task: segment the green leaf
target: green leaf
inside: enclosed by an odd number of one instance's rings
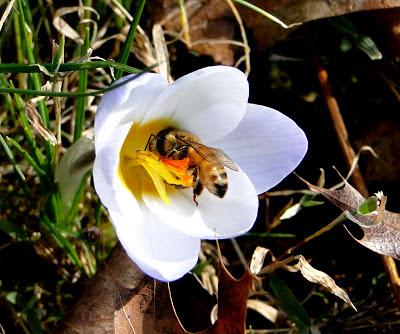
[[[279,304],[282,308],[287,314],[289,318],[295,323],[300,333],[306,334],[310,332],[311,321],[306,311],[295,296],[288,286],[275,275],[270,273],[269,278],[269,283],[277,299]]]
[[[366,215],[367,215],[377,210],[378,208],[379,199],[375,196],[371,196],[359,205],[356,212],[357,214]]]
[[[333,26],[347,38],[349,42],[350,42],[362,51],[372,60],[377,60],[382,59],[382,54],[373,40],[368,36],[362,35],[358,33],[357,29],[353,23],[349,20],[341,16],[342,17],[337,17],[329,19]]]
[[[305,201],[301,203],[302,207],[312,207],[321,205],[325,203],[324,201],[306,200],[308,201]]]
[[[64,213],[66,214],[71,207],[74,199],[80,187],[82,181],[85,175],[92,167],[94,159],[94,145],[92,141],[86,137],[82,137],[72,145],[66,152],[62,158],[56,172],[56,176],[63,206]]]
[[[27,311],[27,320],[32,333],[35,334],[39,334],[43,333],[41,325],[41,322],[38,315],[38,310],[32,308]]]
[[[356,46],[361,50],[368,55],[371,60],[378,60],[383,58],[382,54],[373,40],[368,36],[360,36],[358,40],[356,40]]]
[[[17,299],[17,291],[9,291],[11,292],[7,292],[5,295],[6,300],[12,304],[14,304],[15,306]]]

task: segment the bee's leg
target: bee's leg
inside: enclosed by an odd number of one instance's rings
[[[197,206],[198,206],[198,202],[196,201],[196,197],[200,195],[204,187],[200,180],[198,167],[194,167],[192,168],[191,169],[191,173],[193,177],[194,186],[193,187],[193,200],[196,205]]]
[[[193,192],[193,200],[196,205],[197,206],[198,206],[198,202],[196,201],[196,197],[200,195],[204,188],[204,186],[199,179],[198,179],[194,187]]]

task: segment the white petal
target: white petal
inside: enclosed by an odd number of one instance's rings
[[[276,110],[262,106],[249,104],[247,111],[242,121],[236,129],[225,137],[217,141],[207,143],[208,145],[222,149],[240,166],[253,182],[258,194],[266,191],[277,184],[296,168],[304,156],[307,150],[307,139],[304,133],[297,125],[294,121]]]
[[[150,210],[167,224],[184,233],[190,236],[197,237],[204,239],[228,238],[240,235],[248,231],[252,226],[257,216],[258,204],[257,194],[251,181],[242,171],[238,172],[227,170],[228,176],[228,191],[222,200],[205,189],[197,199],[198,205],[197,207],[193,201],[193,191],[190,189],[183,190],[179,189],[169,194],[169,198],[171,203],[167,205],[159,198],[144,195],[144,200],[147,206]]]
[[[101,100],[97,109],[95,120],[95,144],[97,152],[105,142],[109,139],[110,133],[114,128],[122,124],[133,121],[138,123],[141,121],[155,99],[168,84],[162,75],[151,73],[143,73],[132,79],[135,75],[128,75],[115,82],[114,85],[131,79],[125,84],[105,93]]]
[[[136,219],[131,214],[134,212],[110,212],[118,238],[130,258],[148,275],[162,281],[172,281],[181,277],[194,267],[197,261],[200,248],[200,239],[187,236],[174,229],[162,222],[148,210],[143,209],[143,220]]]
[[[93,169],[94,184],[96,191],[105,207],[113,211],[125,212],[128,208],[133,207],[136,213],[140,215],[139,205],[129,189],[124,185],[119,175],[119,170],[120,150],[128,132],[130,131],[131,124],[125,124],[110,131],[111,136],[99,151],[97,151]]]
[[[147,274],[160,280],[169,281],[177,279],[190,270],[196,263],[200,247],[200,239],[189,237],[163,223],[149,211],[144,205],[140,205],[131,192],[123,183],[119,175],[119,153],[122,145],[130,128],[131,124],[126,124],[114,129],[109,139],[97,153],[93,170],[95,188],[102,202],[108,209],[118,237],[130,258]]]
[[[248,95],[248,85],[246,77],[242,72],[232,67],[220,66],[212,66],[191,73],[180,78],[163,91],[153,105],[148,114],[146,114],[145,122],[149,122],[156,119],[167,118],[174,124],[181,129],[191,132],[201,138],[206,138],[209,140],[214,140],[222,137],[236,128],[246,111]]]

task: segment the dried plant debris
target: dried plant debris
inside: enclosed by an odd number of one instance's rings
[[[339,297],[356,310],[356,309],[346,292],[338,286],[336,284],[334,280],[327,274],[312,267],[302,255],[293,256],[280,261],[276,260],[270,250],[262,247],[257,247],[253,255],[253,256],[250,268],[252,273],[257,274],[273,273],[278,269],[284,269],[290,272],[300,271],[304,278],[313,283],[316,283],[321,285],[331,293]],[[268,254],[271,256],[272,262],[264,267],[262,268],[265,258]],[[294,261],[298,261],[293,265],[287,265]]]
[[[142,281],[137,288],[131,289],[118,286],[116,290],[116,299],[114,317],[114,330],[116,334],[134,333],[138,334],[175,333],[189,333],[183,327],[176,314],[170,292],[169,285],[146,277]],[[246,272],[241,279],[237,280],[233,278],[223,265],[220,265],[217,314],[217,320],[211,327],[197,334],[201,334],[243,333],[244,329],[247,310],[247,301],[253,278],[249,272]],[[260,306],[253,303],[250,307],[255,308],[266,315],[266,310],[264,306],[261,311]],[[269,317],[272,318],[273,312],[268,309]]]
[[[27,102],[25,106],[25,110],[29,121],[33,129],[42,137],[47,141],[54,145],[57,143],[57,139],[51,131],[45,127],[41,118],[38,111],[33,103],[29,102]]]
[[[319,284],[326,288],[331,293],[335,295],[343,300],[348,304],[355,310],[357,311],[346,292],[338,286],[336,284],[334,280],[330,276],[323,272],[312,267],[306,260],[302,255],[297,256],[298,262],[295,266],[300,271],[304,278],[313,283]]]
[[[385,210],[386,197],[381,194],[365,199],[357,190],[344,180],[344,187],[337,190],[333,190],[316,186],[303,179],[302,180],[313,191],[322,195],[342,210],[345,215],[352,221],[358,224],[364,233],[363,238],[359,240],[353,237],[359,243],[373,251],[383,255],[388,255],[398,260],[400,259],[400,214]]]

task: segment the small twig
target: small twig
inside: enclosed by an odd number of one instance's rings
[[[332,94],[328,79],[328,72],[321,66],[320,57],[314,48],[313,51],[313,55],[317,73],[324,97],[326,101],[338,139],[341,148],[347,164],[351,168],[354,160],[356,159],[356,154],[351,146],[348,133],[336,99]],[[397,305],[400,307],[400,280],[394,259],[391,257],[381,255],[386,274],[387,274]],[[358,166],[353,170],[352,179],[357,190],[366,198],[368,197],[368,189]]]
[[[232,238],[230,239],[235,250],[243,266],[246,271],[248,270],[249,266],[243,253],[238,243],[235,238]]]
[[[239,26],[241,35],[243,41],[244,47],[244,54],[239,60],[237,63],[238,65],[240,60],[244,59],[246,67],[245,72],[246,76],[248,76],[250,72],[251,68],[250,61],[250,46],[249,48],[246,32],[244,27],[243,22],[239,13],[232,1],[233,0],[226,0]]]
[[[310,241],[314,239],[327,232],[340,223],[341,223],[347,219],[345,214],[343,213],[340,215],[330,223],[311,235],[307,237],[306,238],[287,250],[287,251],[277,258],[274,262],[279,261],[280,261],[285,257],[290,254],[295,250],[303,246]]]

